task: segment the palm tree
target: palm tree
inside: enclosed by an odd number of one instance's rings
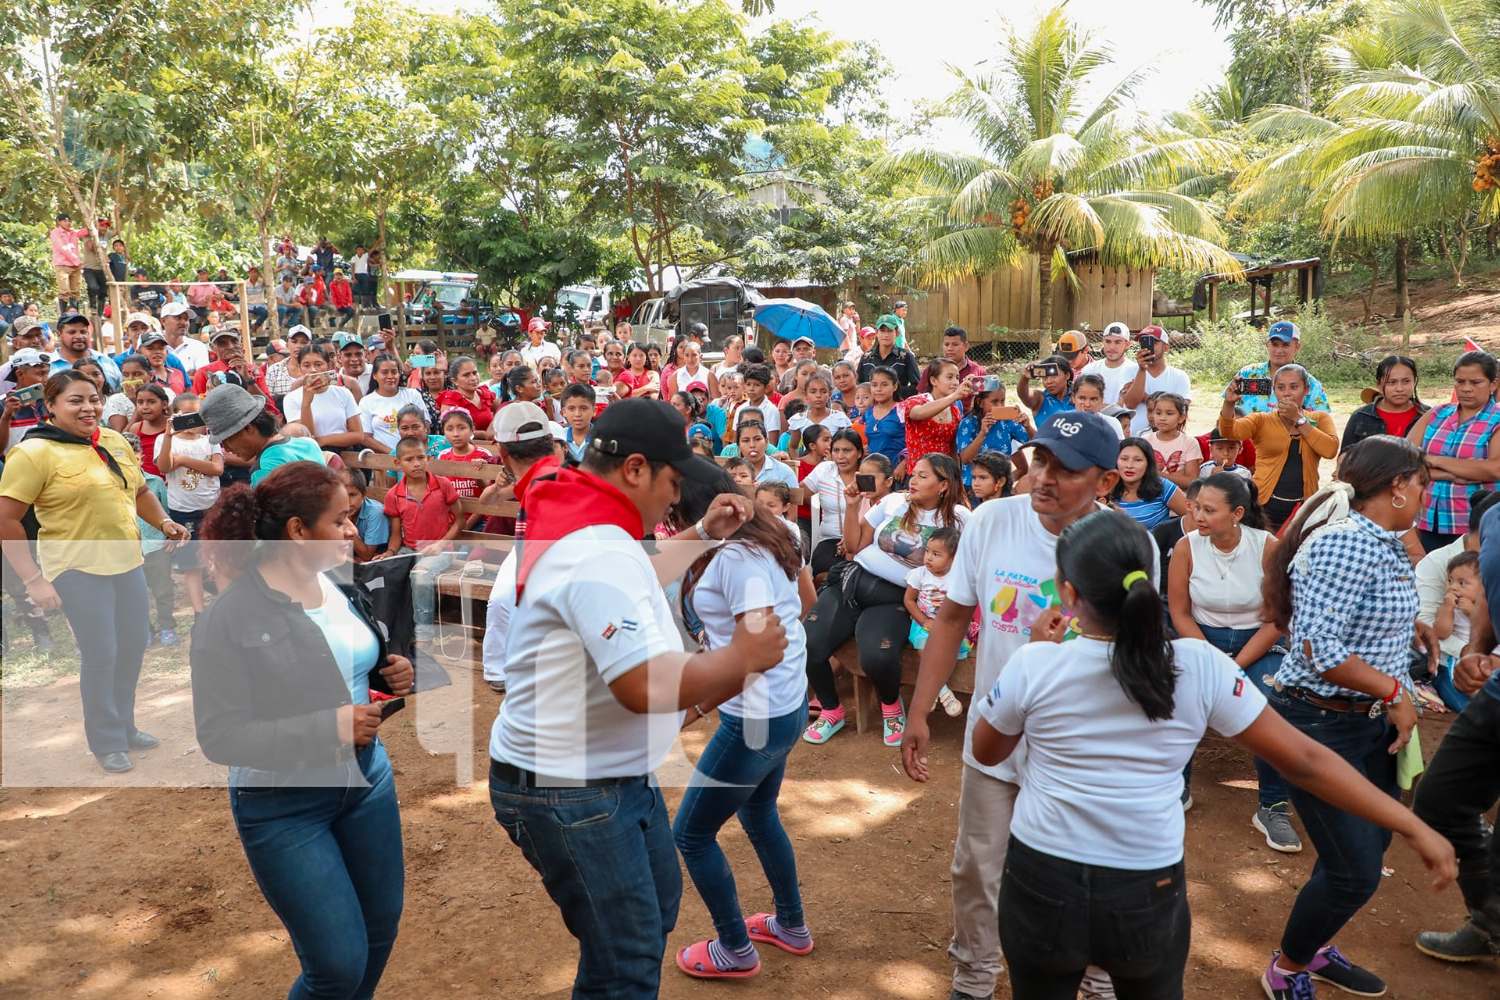
[[[1180,116],[1170,123],[1145,117],[1130,106],[1144,71],[1129,73],[1092,106],[1083,101],[1094,77],[1113,63],[1109,48],[1068,19],[1062,4],[1045,13],[1024,36],[1007,25],[1003,32],[998,63],[992,70],[970,73],[954,70],[961,84],[946,102],[949,113],[972,129],[981,156],[922,149],[888,156],[874,166],[878,174],[919,187],[937,222],[912,269],[916,277],[937,281],[980,272],[1036,254],[1039,264],[1041,329],[1052,331],[1051,280],[1067,268],[1065,251],[1092,249],[1104,264],[1147,266],[1165,264],[1238,274],[1240,265],[1221,248],[1223,233],[1206,206],[1190,193],[1204,176],[1216,175],[1236,161],[1236,147],[1211,135],[1203,119]]]
[[[1263,109],[1249,123],[1252,135],[1290,145],[1250,165],[1241,177],[1236,210],[1274,215],[1304,204],[1319,212],[1322,229],[1336,239],[1393,240],[1396,250],[1398,309],[1403,316],[1410,308],[1404,273],[1412,234],[1438,227],[1456,276],[1461,281],[1467,245],[1467,223],[1477,215],[1495,219],[1500,203],[1500,51],[1493,43],[1495,24],[1500,23],[1500,0],[1391,0],[1362,26],[1337,38],[1331,52],[1346,82],[1321,115],[1282,105]],[[1456,240],[1449,240],[1449,226],[1456,228]]]

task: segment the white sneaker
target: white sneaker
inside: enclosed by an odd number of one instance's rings
[[[962,703],[945,684],[938,693],[938,703],[942,705],[944,712],[950,717],[957,717],[963,713]]]

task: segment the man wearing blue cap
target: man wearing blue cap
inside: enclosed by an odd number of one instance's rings
[[[1079,411],[1063,411],[1047,419],[1024,447],[1034,449],[1030,467],[1031,493],[980,504],[967,523],[948,579],[950,588],[924,648],[902,745],[903,763],[908,775],[920,783],[929,780],[927,715],[953,671],[962,641],[978,607],[983,614],[975,654],[975,692],[989,692],[1013,652],[1037,636],[1061,642],[1074,637],[1075,629],[1060,606],[1055,582],[1057,537],[1068,525],[1100,507],[1098,500],[1116,485],[1120,438],[1107,417]],[[970,749],[970,734],[966,733],[958,825],[952,872],[954,930],[948,953],[956,966],[950,1000],[988,1000],[1002,968],[998,918],[999,891],[1025,755],[1025,742],[1004,762],[994,767],[979,766]],[[1084,989],[1109,990],[1102,972],[1092,969]]]
[[[1283,366],[1293,362],[1300,350],[1300,331],[1294,323],[1284,320],[1273,323],[1267,332],[1267,345],[1268,361],[1245,366],[1237,374],[1236,378],[1274,380],[1276,372]],[[1273,393],[1253,394],[1243,393],[1238,405],[1246,414],[1258,412],[1274,412],[1277,404]],[[1309,386],[1305,405],[1307,409],[1331,412],[1326,392],[1320,382],[1309,373],[1308,378]]]

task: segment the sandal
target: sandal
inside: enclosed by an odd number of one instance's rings
[[[808,726],[801,738],[806,742],[817,745],[823,744],[844,727],[845,720],[830,721],[824,716],[820,716],[818,720]]]
[[[773,933],[768,926],[767,922],[772,915],[765,913],[757,913],[745,920],[746,929],[752,942],[758,944],[769,944],[794,955],[805,955],[810,953],[815,945],[811,942],[804,948],[798,948],[789,944]]]
[[[705,940],[695,943],[677,952],[676,963],[680,970],[692,977],[706,979],[742,979],[751,977],[759,973],[761,966],[758,956],[754,966],[747,969],[721,970],[713,963],[709,953],[709,941]]]
[[[884,735],[883,739],[886,746],[900,748],[906,722],[904,713],[897,716],[884,717],[883,722]]]

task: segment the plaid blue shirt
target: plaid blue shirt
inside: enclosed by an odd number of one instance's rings
[[[1419,602],[1413,568],[1399,536],[1378,526],[1360,514],[1352,511],[1347,519],[1317,532],[1296,555],[1290,570],[1293,612],[1288,644],[1290,649],[1275,677],[1282,686],[1298,686],[1324,697],[1369,697],[1328,682],[1321,675],[1356,655],[1384,674],[1408,684],[1408,660]],[[1311,658],[1304,654],[1304,642],[1311,646]]]

